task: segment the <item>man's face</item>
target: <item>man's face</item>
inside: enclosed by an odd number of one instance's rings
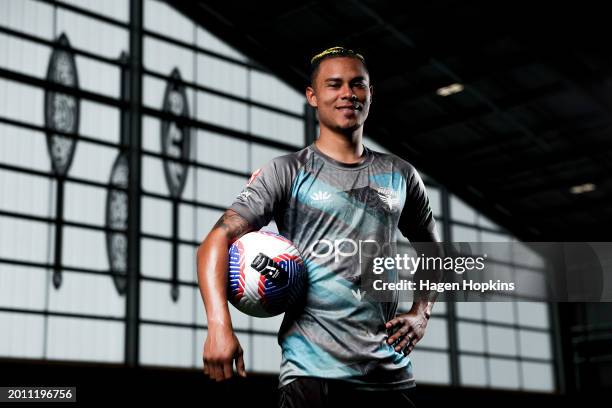
[[[316,76],[311,87],[306,88],[306,96],[309,104],[317,109],[320,125],[331,129],[343,132],[356,130],[364,123],[368,115],[372,94],[372,88],[369,82],[369,76],[364,66],[358,59],[349,57],[336,57],[326,59],[321,62]]]

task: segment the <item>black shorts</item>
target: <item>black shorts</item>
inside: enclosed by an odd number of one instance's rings
[[[301,377],[279,389],[279,408],[299,408],[303,407],[316,408],[322,407],[371,408],[385,406],[415,408],[413,401],[414,388],[394,391],[373,391],[355,390],[350,383],[334,380],[306,377]]]

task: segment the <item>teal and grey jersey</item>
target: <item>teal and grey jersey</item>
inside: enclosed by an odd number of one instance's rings
[[[259,229],[274,219],[280,234],[291,240],[302,254],[308,273],[308,287],[304,306],[285,314],[278,338],[282,351],[279,387],[304,376],[343,380],[354,383],[359,389],[400,389],[415,385],[410,358],[387,344],[385,323],[396,315],[398,301],[380,302],[360,295],[360,267],[357,256],[344,256],[343,245],[373,239],[380,243],[395,243],[397,227],[412,242],[439,241],[432,212],[422,179],[412,165],[396,156],[364,149],[364,159],[356,164],[341,163],[324,154],[313,144],[297,152],[276,158],[254,173],[247,185],[230,208],[246,219],[254,229]]]

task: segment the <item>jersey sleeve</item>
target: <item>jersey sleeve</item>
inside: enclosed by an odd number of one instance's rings
[[[280,163],[276,160],[272,160],[260,169],[255,170],[244,188],[229,208],[245,218],[253,229],[258,230],[262,227],[268,224],[286,201],[285,192],[285,188],[288,182],[285,172],[278,168]]]
[[[401,233],[412,242],[439,242],[440,240],[436,230],[436,224],[427,194],[425,186],[420,176],[415,168],[410,165],[406,179],[406,199],[399,220],[398,227]]]

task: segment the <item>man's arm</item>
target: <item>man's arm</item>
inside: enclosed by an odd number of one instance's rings
[[[227,299],[228,248],[233,242],[252,229],[246,220],[233,210],[227,210],[217,222],[197,250],[197,271],[199,288],[206,310],[208,325],[208,332],[203,351],[204,373],[216,381],[228,379],[232,376],[234,359],[236,362],[236,369],[239,375],[245,378],[246,374],[243,357],[243,351],[233,330]]]
[[[423,181],[415,168],[410,167],[407,177],[407,191],[406,202],[403,208],[398,225],[403,235],[410,240],[418,255],[422,254],[427,257],[442,256],[443,252],[441,241],[436,229],[436,224]],[[386,323],[386,328],[389,330],[395,327],[395,332],[391,334],[387,340],[388,345],[393,345],[396,351],[403,351],[407,354],[411,352],[424,335],[431,312],[438,293],[434,291],[424,291],[416,290],[413,305],[409,312],[397,316]],[[419,280],[424,278],[438,282],[442,279],[441,271],[426,271],[418,270],[414,276],[414,282],[418,285]]]
[[[409,354],[413,350],[415,346],[424,336],[427,325],[431,315],[433,306],[438,295],[438,291],[424,291],[416,290],[414,296],[413,304],[410,310],[406,313],[398,315],[393,319],[386,323],[386,328],[390,329],[397,325],[397,330],[387,340],[388,344],[392,345],[396,343],[394,347],[397,352],[404,350],[405,354]],[[420,238],[424,239],[428,239],[430,242],[414,242],[413,245],[418,254],[422,254],[427,257],[443,257],[444,252],[442,243],[434,229],[432,236]],[[414,276],[414,281],[418,286],[420,280],[425,279],[435,282],[441,281],[444,273],[440,270],[426,271],[419,269]]]

